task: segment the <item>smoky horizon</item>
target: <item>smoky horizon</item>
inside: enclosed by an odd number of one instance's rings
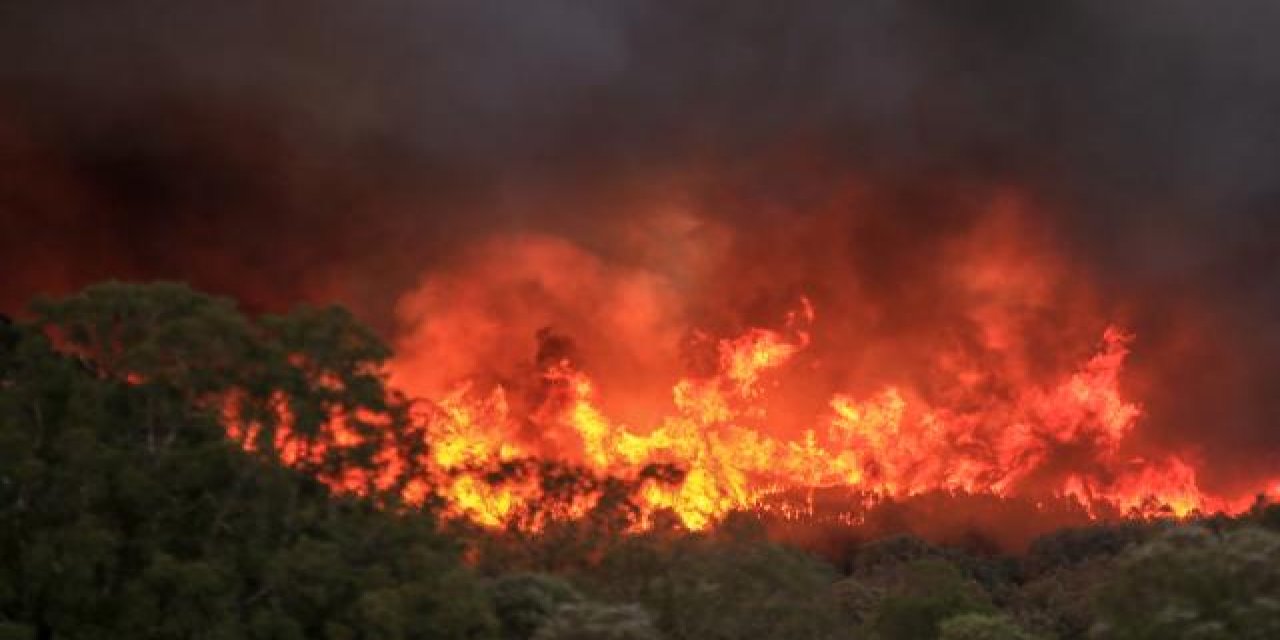
[[[99,280],[177,280],[236,299],[250,312],[279,311],[303,302],[344,304],[397,349],[392,378],[413,392],[438,397],[462,379],[505,387],[532,451],[570,437],[544,413],[563,409],[546,377],[563,360],[594,381],[598,409],[638,434],[652,433],[672,411],[673,383],[684,378],[732,381],[723,346],[763,329],[797,351],[759,381],[761,416],[735,417],[789,442],[833,409],[893,407],[889,387],[922,413],[965,417],[967,440],[946,440],[956,459],[1002,461],[999,434],[1018,419],[1051,433],[1050,396],[1110,353],[1111,359],[1089,383],[1118,394],[1115,407],[1091,395],[1066,440],[1052,440],[1020,484],[1057,487],[1075,472],[1112,484],[1119,469],[1174,455],[1196,469],[1199,486],[1226,496],[1262,489],[1280,463],[1280,118],[1280,4],[1251,0],[1212,7],[1200,2],[940,3],[490,2],[169,3],[128,0],[113,3],[13,2],[0,7],[0,253],[6,257],[0,311],[17,315],[35,296],[67,294]],[[1107,450],[1117,412],[1132,423],[1111,463],[1090,462],[1090,451]]]

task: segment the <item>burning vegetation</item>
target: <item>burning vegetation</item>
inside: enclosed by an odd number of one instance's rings
[[[915,279],[894,288],[856,277],[804,290],[814,271],[827,275],[875,244],[842,246],[821,238],[840,225],[857,227],[858,196],[841,201],[841,214],[797,215],[773,233],[774,255],[712,220],[668,211],[626,230],[627,249],[599,254],[565,239],[542,235],[494,238],[462,253],[457,262],[429,272],[399,303],[401,334],[387,373],[423,441],[411,462],[394,448],[376,450],[386,489],[404,468],[421,469],[420,476],[403,485],[403,499],[415,504],[437,495],[449,514],[489,527],[541,529],[547,518],[581,518],[594,510],[612,481],[629,483],[630,527],[637,530],[671,522],[698,531],[738,511],[757,512],[777,522],[863,525],[878,504],[940,494],[1018,500],[1049,513],[1075,510],[1068,520],[1165,517],[1246,510],[1275,483],[1267,478],[1236,494],[1202,486],[1198,450],[1156,446],[1142,436],[1150,421],[1128,384],[1128,361],[1142,339],[1105,313],[1089,285],[1028,216],[1029,202],[1005,189],[991,192],[961,226],[921,239]],[[317,465],[327,454],[313,442],[294,442],[287,405],[278,401],[273,445],[285,463]],[[339,411],[328,419],[332,442],[344,447],[366,446],[362,433],[388,423],[374,414]],[[579,494],[549,495],[544,470],[576,470],[597,481]],[[258,425],[228,413],[229,434],[252,448],[259,446]],[[333,486],[363,492],[373,479],[361,474],[324,476]],[[804,264],[762,270],[751,263],[791,255]],[[558,505],[553,513],[534,513],[550,496]],[[1025,543],[1035,528],[1010,538]]]
[[[784,519],[832,519],[856,523],[875,500],[941,492],[1027,498],[1047,504],[1070,498],[1095,517],[1176,515],[1247,509],[1269,482],[1237,494],[1218,494],[1199,485],[1196,450],[1161,450],[1143,442],[1144,404],[1127,388],[1126,363],[1142,339],[1102,316],[1088,288],[1025,218],[1027,205],[1002,192],[962,231],[938,241],[924,276],[901,286],[930,288],[928,297],[870,287],[855,277],[810,294],[787,280],[794,265],[778,265],[776,281],[750,265],[751,242],[689,217],[658,221],[668,235],[638,241],[667,245],[668,251],[640,251],[640,261],[620,265],[564,240],[540,236],[495,240],[451,269],[429,275],[399,305],[405,329],[392,370],[392,381],[423,401],[438,487],[453,512],[498,527],[538,490],[531,484],[485,480],[497,467],[526,458],[559,458],[601,475],[632,477],[655,464],[679,470],[679,478],[645,485],[641,502],[649,515],[668,509],[687,527],[699,529],[735,510],[764,510]],[[791,226],[770,231],[801,262],[835,264],[832,245]],[[717,282],[688,284],[705,273],[723,279],[725,289],[765,291],[765,302],[725,299]],[[843,490],[847,504],[815,503],[815,492]],[[751,305],[773,321],[753,324],[742,317]],[[786,224],[823,226],[827,219],[798,215]],[[717,316],[723,331],[709,330],[691,318]],[[714,312],[687,298],[708,290]],[[895,320],[919,312],[905,327]]]
[[[106,3],[5,3],[0,14],[0,476],[0,640],[107,637],[593,639],[620,628],[635,640],[902,638],[1097,637],[1278,637],[1279,567],[1280,493],[1280,179],[1280,3],[1242,0],[1221,7],[1180,0],[955,3],[483,2],[162,3],[122,0]]]
[[[225,637],[321,637],[390,628],[418,635],[464,639],[545,640],[624,632],[635,638],[921,638],[1153,637],[1183,630],[1188,609],[1202,627],[1244,629],[1235,637],[1269,638],[1276,625],[1268,594],[1274,593],[1280,508],[1261,499],[1239,515],[1180,513],[1159,503],[1171,494],[1205,502],[1205,494],[1167,493],[1161,465],[1113,472],[1136,493],[1080,496],[1076,479],[1036,499],[1017,498],[1022,485],[895,485],[912,428],[905,393],[886,390],[874,405],[837,396],[828,415],[835,436],[803,435],[802,447],[779,436],[743,435],[775,463],[715,460],[729,434],[741,434],[768,376],[814,347],[819,316],[804,303],[779,326],[716,341],[716,368],[676,384],[675,413],[648,435],[610,425],[595,408],[589,382],[567,364],[563,337],[542,333],[543,366],[532,367],[539,399],[528,418],[604,425],[614,431],[568,432],[563,455],[524,456],[519,434],[508,435],[510,451],[480,430],[511,426],[516,415],[500,390],[478,406],[410,398],[386,385],[389,350],[341,309],[307,309],[249,320],[229,301],[168,284],[107,284],[33,305],[30,320],[0,325],[0,395],[4,562],[3,631],[17,637],[137,637],[161,628],[182,636],[212,629]],[[1124,358],[1125,335],[1110,330],[1096,352],[1057,386],[1029,392],[1031,417],[1045,401],[1069,416],[1095,394],[1103,400],[1085,407],[1131,426],[1136,410],[1113,398],[1115,369]],[[820,450],[855,436],[874,441],[847,457]],[[682,445],[679,429],[692,420],[708,437]],[[1022,534],[983,528],[1002,519],[1021,519]],[[1111,451],[1101,445],[1091,465],[1106,473]],[[1145,496],[1126,512],[1115,511],[1128,494]],[[446,433],[465,419],[480,433]],[[828,482],[813,470],[845,475]]]

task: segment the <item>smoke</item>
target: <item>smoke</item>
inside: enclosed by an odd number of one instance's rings
[[[511,259],[515,275],[537,263],[493,238],[536,237],[581,280],[581,295],[603,308],[631,295],[654,307],[640,318],[526,317],[570,330],[591,358],[591,333],[618,329],[667,346],[684,322],[719,330],[772,320],[801,294],[817,298],[820,318],[861,318],[859,326],[893,327],[893,345],[913,336],[931,349],[930,331],[981,305],[945,298],[957,246],[980,238],[1054,273],[1041,297],[1016,324],[1034,328],[1018,351],[1049,354],[1067,331],[1054,324],[1064,313],[1091,329],[1114,317],[1135,333],[1132,386],[1146,408],[1143,436],[1157,446],[1193,450],[1205,459],[1209,485],[1238,488],[1276,466],[1280,370],[1280,93],[1280,5],[1258,0],[1211,6],[1203,2],[949,3],[489,2],[170,3],[126,0],[112,3],[10,2],[0,8],[0,253],[7,257],[0,306],[13,312],[36,293],[59,293],[104,278],[174,278],[241,298],[253,310],[279,309],[300,300],[344,301],[390,337],[404,327],[403,309],[455,286],[457,274],[475,271],[478,252]],[[1019,212],[1012,227],[990,227],[993,207],[1011,192]],[[644,362],[652,352],[600,353],[596,360]]]

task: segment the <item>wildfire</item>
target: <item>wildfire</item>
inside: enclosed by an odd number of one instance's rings
[[[412,486],[411,502],[433,492],[443,498],[450,514],[490,526],[531,526],[527,508],[553,490],[527,473],[529,460],[557,460],[586,469],[595,477],[637,479],[642,523],[660,513],[673,513],[687,528],[702,529],[734,510],[762,510],[790,519],[812,516],[815,491],[847,489],[849,518],[877,500],[943,492],[1077,502],[1094,514],[1187,515],[1197,511],[1243,511],[1254,496],[1223,498],[1201,489],[1193,452],[1153,452],[1134,443],[1144,407],[1124,394],[1121,382],[1136,337],[1117,325],[1099,321],[1086,290],[1019,222],[1017,207],[997,198],[993,214],[959,238],[940,243],[930,261],[947,267],[924,275],[937,300],[885,299],[886,293],[852,288],[791,297],[785,308],[774,303],[773,321],[716,332],[691,320],[690,279],[724,280],[715,263],[745,274],[755,267],[690,248],[734,246],[679,215],[642,255],[666,266],[615,264],[562,239],[546,237],[499,239],[474,251],[462,264],[432,275],[402,300],[401,314],[409,320],[392,367],[392,383],[418,399],[429,476]],[[284,429],[275,445],[289,459],[305,460],[316,453],[294,450]],[[333,485],[358,492],[379,478],[326,478]],[[591,505],[570,499],[564,516],[583,516]],[[342,443],[346,418],[336,415],[330,428]],[[886,321],[903,315],[920,326]],[[680,469],[678,475],[653,473],[654,468]]]
[[[671,413],[646,431],[613,421],[597,406],[597,390],[591,379],[565,359],[548,368],[543,378],[555,390],[535,418],[541,431],[571,435],[585,465],[601,474],[628,474],[650,463],[672,463],[687,470],[683,482],[674,488],[652,487],[643,495],[649,509],[671,508],[689,528],[700,528],[732,510],[756,508],[764,498],[784,488],[846,486],[878,495],[901,497],[938,489],[1007,496],[1026,490],[1144,511],[1167,507],[1178,515],[1222,505],[1200,493],[1193,468],[1177,457],[1150,461],[1123,458],[1122,445],[1142,414],[1139,406],[1124,399],[1117,385],[1132,338],[1113,326],[1102,335],[1097,352],[1054,386],[1024,389],[997,411],[972,412],[928,405],[892,385],[865,399],[837,393],[824,414],[813,417],[813,426],[790,439],[771,436],[755,425],[768,418],[758,400],[765,391],[764,380],[780,373],[809,340],[801,325],[813,321],[813,309],[806,299],[785,330],[756,329],[718,341],[719,366],[712,376],[676,380],[671,391]],[[465,386],[445,398],[429,430],[437,466],[454,478],[443,490],[455,512],[489,524],[501,524],[522,497],[511,486],[486,484],[461,471],[538,454],[504,437],[516,430],[500,386],[482,395]],[[1037,486],[1037,477],[1058,450],[1085,447],[1091,455],[1084,472],[1064,474],[1049,486]]]

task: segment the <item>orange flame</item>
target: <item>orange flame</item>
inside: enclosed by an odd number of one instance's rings
[[[1017,205],[998,198],[990,219],[940,246],[942,268],[928,276],[948,314],[929,315],[933,301],[909,297],[905,305],[932,321],[941,316],[963,327],[951,334],[928,327],[897,327],[860,347],[858,337],[883,320],[887,294],[825,290],[817,299],[837,310],[820,319],[810,297],[788,295],[791,308],[763,326],[733,325],[718,336],[693,320],[694,279],[723,280],[711,264],[722,261],[767,278],[725,256],[701,256],[688,234],[710,236],[718,252],[731,244],[686,216],[676,216],[642,256],[658,258],[659,267],[608,262],[564,240],[543,237],[497,240],[478,249],[458,267],[433,274],[401,301],[409,324],[391,373],[396,385],[420,397],[431,477],[417,485],[411,501],[425,498],[427,485],[445,499],[449,512],[489,526],[510,526],[545,489],[527,477],[504,472],[529,459],[562,459],[601,475],[644,479],[651,465],[673,465],[684,472],[677,482],[643,482],[638,496],[647,515],[670,510],[690,529],[704,528],[734,510],[757,509],[800,518],[813,508],[773,499],[800,490],[847,488],[869,500],[940,491],[1078,501],[1092,512],[1187,516],[1197,511],[1245,510],[1253,499],[1212,495],[1201,488],[1193,451],[1152,453],[1134,444],[1144,407],[1124,394],[1121,383],[1135,335],[1100,321],[1087,292],[1057,259],[1018,225]],[[572,342],[546,330],[549,326],[583,340],[590,357],[579,357]],[[378,483],[377,478],[329,478],[342,489]],[[524,349],[534,334],[542,343],[530,362]],[[291,453],[287,437],[275,446],[295,459],[308,453]],[[1096,341],[1088,352],[1077,348],[1086,334]],[[1053,329],[1036,333],[1034,326],[1048,318]],[[588,507],[575,503],[568,515],[582,515]]]
[[[857,354],[859,326],[876,326],[887,303],[882,293],[821,293],[837,311],[819,320],[813,298],[792,295],[790,309],[775,316],[777,322],[726,330],[719,337],[690,320],[690,278],[771,277],[731,256],[699,254],[732,246],[718,230],[699,230],[697,220],[680,214],[640,253],[639,267],[607,261],[563,240],[538,237],[495,241],[454,270],[432,275],[402,302],[409,329],[392,377],[409,390],[435,399],[438,409],[427,428],[442,493],[454,513],[496,526],[539,494],[535,488],[480,481],[486,468],[529,457],[563,458],[603,475],[633,477],[648,464],[675,465],[686,472],[678,484],[645,484],[640,497],[647,511],[670,510],[689,528],[703,528],[735,509],[758,509],[800,517],[808,507],[775,500],[796,490],[843,487],[870,500],[940,491],[1052,499],[1074,498],[1092,512],[1161,515],[1247,508],[1251,499],[1210,495],[1199,486],[1193,451],[1153,453],[1134,443],[1144,408],[1123,393],[1121,382],[1135,336],[1102,321],[1086,288],[1023,222],[1017,197],[998,196],[988,217],[940,247],[934,263],[946,265],[929,279],[964,338],[949,343],[913,326],[868,344],[868,355]],[[583,337],[587,358],[560,343],[544,345],[531,368],[501,370],[501,361],[519,361],[520,340],[548,326]],[[666,372],[665,395],[636,400],[636,385],[655,390],[654,371]],[[677,368],[652,363],[688,357],[675,344],[693,344],[702,356]],[[1097,337],[1091,352],[1078,349],[1087,332]],[[1036,327],[1058,313],[1049,332]],[[464,381],[442,386],[451,373]],[[1070,337],[1073,347],[1053,343]]]
[[[1025,389],[998,413],[967,413],[956,409],[931,407],[892,385],[863,400],[841,393],[830,399],[829,410],[796,438],[778,438],[751,426],[767,416],[758,402],[766,377],[783,369],[807,344],[807,334],[756,328],[718,343],[719,367],[713,376],[679,379],[672,388],[672,413],[644,432],[611,420],[596,404],[596,389],[589,377],[564,360],[543,374],[561,396],[541,407],[537,419],[541,429],[574,436],[584,465],[603,474],[632,471],[650,463],[675,463],[688,471],[679,487],[649,487],[643,497],[649,508],[671,508],[689,528],[701,528],[730,511],[753,508],[779,489],[794,487],[851,486],[884,496],[907,496],[938,489],[1007,495],[1031,489],[1057,496],[1073,496],[1087,505],[1104,501],[1123,508],[1147,511],[1166,506],[1179,516],[1216,505],[1197,488],[1194,470],[1178,457],[1142,463],[1122,457],[1122,445],[1141,415],[1140,407],[1122,398],[1118,383],[1131,338],[1116,328],[1107,328],[1097,353],[1054,386]],[[439,402],[442,409],[429,428],[438,467],[452,472],[538,454],[509,439],[515,428],[500,386],[476,397],[465,385]],[[442,489],[455,511],[487,524],[499,524],[522,497],[510,487],[487,485],[464,473]],[[1063,474],[1044,485],[1037,476],[1059,449],[1085,448],[1090,455],[1086,472]],[[811,305],[805,300],[801,317],[812,318]]]

